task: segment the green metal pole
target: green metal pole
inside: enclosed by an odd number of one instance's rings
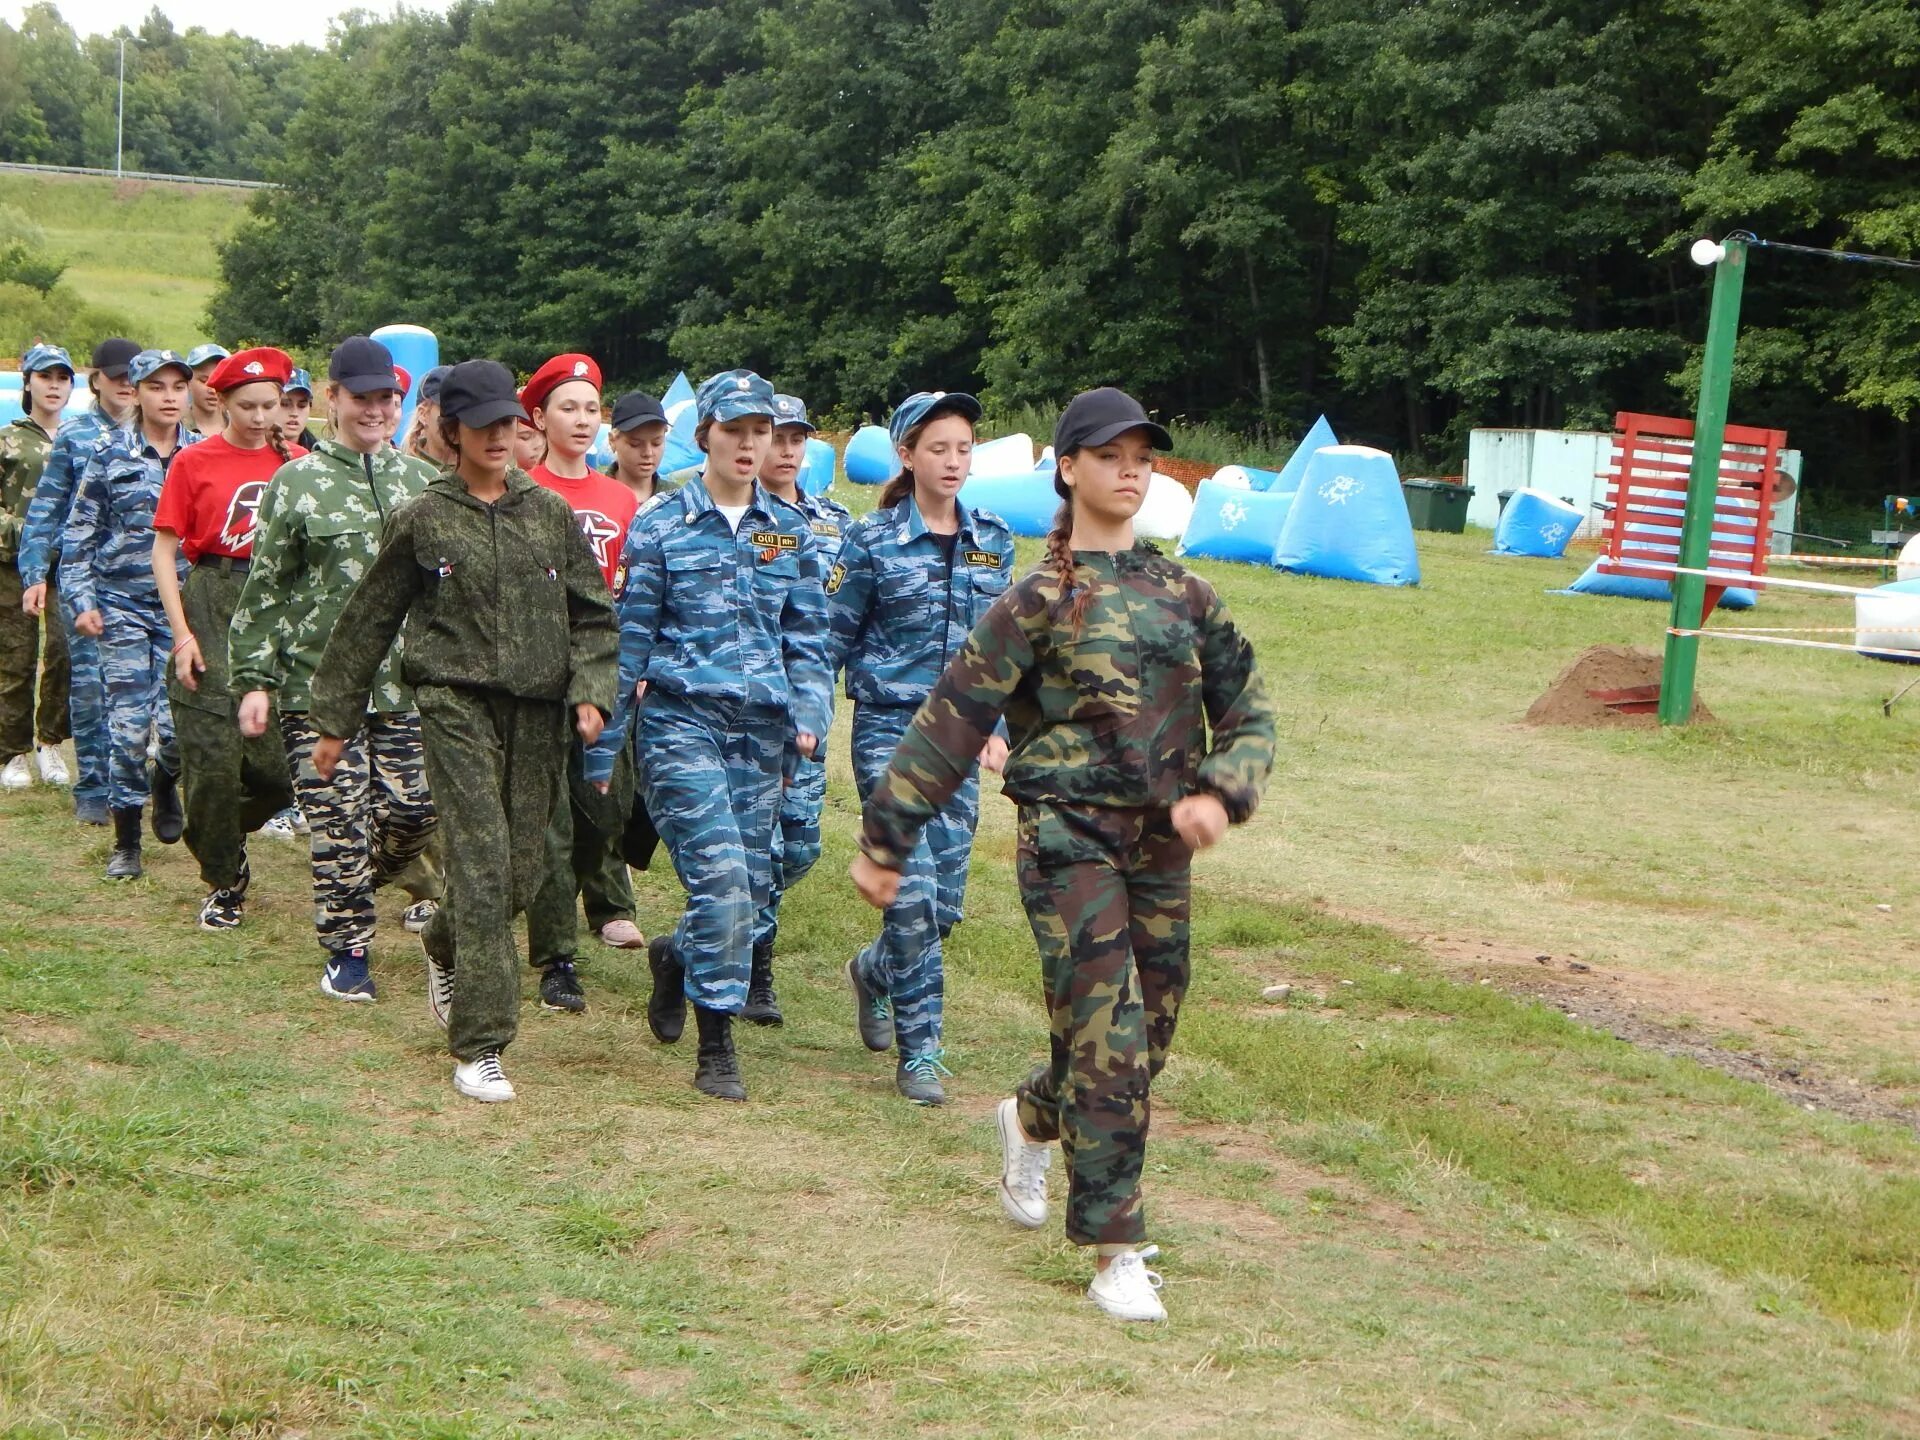
[[[1695,570],[1708,568],[1741,302],[1748,252],[1745,242],[1731,238],[1725,242],[1725,256],[1717,263],[1701,376],[1686,506],[1679,549],[1679,566]],[[1658,716],[1662,725],[1687,725],[1693,712],[1698,637],[1669,634],[1666,642]],[[1695,630],[1702,624],[1706,582],[1700,575],[1675,575],[1670,629]]]

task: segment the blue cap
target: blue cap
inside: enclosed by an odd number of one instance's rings
[[[777,419],[774,392],[770,383],[749,369],[734,369],[714,375],[701,385],[696,395],[697,419],[702,422],[710,420],[724,422],[756,415]]]
[[[192,366],[189,360],[171,350],[149,349],[140,352],[128,363],[127,378],[129,382],[137,385],[161,370],[170,366],[179,368],[187,378],[192,378]]]
[[[66,369],[70,377],[77,373],[69,354],[63,347],[47,344],[36,344],[27,351],[21,362],[21,371],[23,375],[38,373],[54,369]]]
[[[774,420],[776,428],[800,427],[814,433],[818,428],[810,422],[804,402],[796,396],[776,394],[773,401],[774,409]]]
[[[907,432],[940,413],[960,414],[971,423],[977,423],[983,414],[981,404],[974,396],[960,392],[922,391],[911,395],[898,406],[888,424],[889,439],[897,446],[904,443]]]
[[[228,359],[231,352],[217,344],[207,343],[196,347],[187,354],[186,363],[192,369],[197,369],[208,362]]]
[[[312,382],[310,374],[306,369],[296,368],[291,371],[288,382],[283,386],[283,394],[292,391],[300,391],[305,393],[311,398],[313,393]]]

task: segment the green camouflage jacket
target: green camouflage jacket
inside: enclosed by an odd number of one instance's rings
[[[16,562],[28,510],[52,446],[52,436],[30,417],[21,417],[0,430],[0,563]]]
[[[397,510],[422,492],[435,473],[430,465],[389,447],[368,457],[328,439],[321,439],[310,453],[280,468],[269,483],[258,510],[250,570],[230,625],[231,685],[236,695],[259,689],[277,693],[280,709],[298,713],[309,709],[311,678],[350,594],[374,562],[384,532]],[[393,714],[412,709],[412,698],[401,681],[397,652],[373,681],[371,711]]]
[[[1076,585],[1092,585],[1093,596],[1077,631],[1067,617],[1058,577],[1050,567],[1032,571],[989,609],[935,685],[864,807],[861,849],[878,864],[898,870],[925,824],[971,772],[974,760],[1003,714],[1011,737],[1004,791],[1020,803],[1124,808],[1165,808],[1189,793],[1216,794],[1235,824],[1250,818],[1274,760],[1276,725],[1249,644],[1210,585],[1146,544],[1122,553],[1076,551]]]
[[[311,723],[324,734],[346,737],[357,729],[370,686],[404,621],[403,676],[408,685],[462,687],[613,709],[617,677],[618,637],[609,587],[567,500],[511,468],[506,495],[490,505],[472,497],[454,471],[444,471],[390,523],[378,557],[342,613],[312,684]]]

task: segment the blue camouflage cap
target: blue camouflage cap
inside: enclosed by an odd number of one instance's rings
[[[939,413],[958,413],[972,423],[977,423],[983,413],[981,403],[971,395],[960,392],[922,391],[910,396],[897,407],[888,424],[889,439],[897,446],[904,444],[906,433]]]
[[[776,394],[773,399],[775,427],[779,428],[800,427],[812,433],[818,429],[810,422],[804,402],[800,398],[790,395]]]
[[[283,393],[298,391],[304,392],[311,398],[313,391],[311,376],[308,370],[294,367],[287,382],[283,387]]]
[[[230,352],[218,344],[206,343],[192,349],[186,357],[186,363],[190,370],[196,370],[204,364],[229,358]]]
[[[179,368],[186,377],[191,378],[193,368],[189,360],[174,351],[161,349],[148,349],[140,352],[128,363],[127,380],[136,385],[163,369],[171,366]]]
[[[43,343],[32,346],[23,357],[21,363],[21,374],[26,375],[57,369],[65,369],[71,378],[76,372],[69,353],[62,347]]]
[[[724,422],[756,415],[777,418],[774,392],[770,383],[749,369],[734,369],[714,375],[701,385],[696,396],[697,418],[700,422],[713,421]]]

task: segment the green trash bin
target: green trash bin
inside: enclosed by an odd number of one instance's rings
[[[1409,479],[1402,482],[1403,492],[1414,529],[1457,534],[1464,531],[1468,506],[1474,490],[1469,486],[1428,479]]]

